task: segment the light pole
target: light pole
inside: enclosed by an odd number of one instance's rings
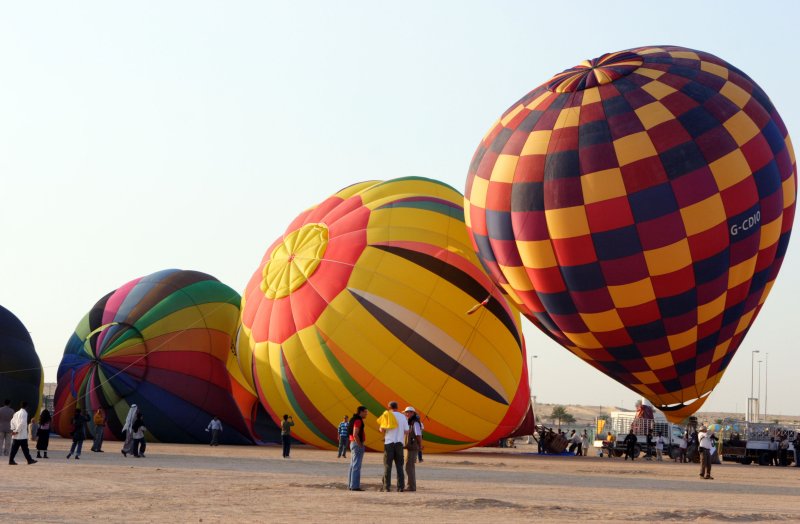
[[[530,389],[532,407],[535,413],[535,397],[533,394],[533,360],[538,358],[538,355],[530,355],[529,376],[529,391]]]
[[[751,353],[751,394],[747,404],[747,418],[749,422],[753,422],[753,403],[754,397],[753,384],[754,358],[755,354],[761,352],[758,350],[753,350]]]
[[[761,386],[761,366],[762,360],[758,360],[759,367],[758,365],[759,375],[758,385],[759,395],[759,400],[760,402]],[[760,414],[760,410],[759,408],[757,418],[757,422],[761,422],[760,418],[761,418]]]
[[[766,422],[768,421],[767,416],[767,411],[768,389],[768,351],[765,355],[765,361],[764,378],[765,382],[764,387],[765,402],[764,413],[764,421]]]
[[[531,398],[531,409],[534,414],[534,421],[536,421],[536,397],[533,393],[533,360],[539,357],[537,355],[530,355],[529,378],[529,390]],[[528,443],[532,445],[533,434],[529,438]],[[536,422],[534,422],[533,432],[536,433]],[[539,450],[541,453],[541,448]]]

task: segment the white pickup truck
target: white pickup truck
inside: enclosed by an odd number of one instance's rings
[[[652,430],[653,442],[659,432],[666,440],[663,451],[664,455],[674,458],[679,454],[680,444],[683,440],[683,427],[668,422],[662,413],[656,411],[653,419],[636,418],[636,412],[630,411],[615,411],[610,413],[609,419],[601,424],[599,420],[596,429],[596,439],[593,445],[602,453],[611,453],[615,456],[622,457],[625,451],[624,439],[632,428],[637,438],[637,444],[634,451],[634,456],[638,457],[646,448],[646,439],[648,432]],[[617,438],[610,450],[605,439],[609,430]]]

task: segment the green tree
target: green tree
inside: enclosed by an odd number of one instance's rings
[[[564,406],[556,405],[553,409],[549,417],[553,422],[556,422],[559,429],[562,422],[568,424],[576,422],[574,416],[569,413]]]

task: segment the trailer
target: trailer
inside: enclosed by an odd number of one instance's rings
[[[647,452],[647,434],[651,431],[654,440],[659,433],[667,440],[664,444],[663,454],[674,459],[679,455],[684,432],[682,427],[668,422],[661,412],[654,412],[654,419],[636,418],[636,412],[630,411],[616,411],[610,413],[609,419],[597,419],[594,447],[599,449],[601,455],[612,455],[618,457],[624,456],[625,450],[624,438],[632,429],[637,439],[637,443],[634,448],[634,457],[639,457],[642,452]],[[612,444],[602,438],[609,430],[617,438]]]
[[[779,446],[781,440],[786,439],[789,443],[785,458],[786,463],[798,462],[797,452],[794,445],[798,432],[798,428],[778,424],[756,423],[742,423],[743,432],[732,432],[722,440],[722,459],[746,465],[754,463],[761,465],[771,465],[775,459],[781,457]]]

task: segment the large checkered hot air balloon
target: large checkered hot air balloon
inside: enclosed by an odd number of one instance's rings
[[[466,219],[477,253],[494,278],[534,323],[569,350],[598,369],[651,400],[675,421],[697,411],[719,380],[770,292],[787,248],[795,209],[796,164],[787,130],[768,96],[744,73],[711,54],[665,45],[607,54],[560,73],[510,107],[490,129],[475,152],[469,171],[466,194]]]
[[[276,422],[286,413],[294,416],[293,436],[320,448],[337,448],[337,427],[344,414],[351,415],[360,404],[366,406],[371,414],[367,423],[366,445],[373,450],[384,449],[375,421],[390,400],[415,407],[423,418],[426,451],[438,452],[466,448],[507,436],[521,423],[531,404],[519,317],[485,273],[473,251],[463,221],[463,197],[453,188],[426,178],[403,178],[384,182],[367,182],[348,187],[298,216],[268,250],[249,283],[243,298],[242,327],[236,350],[244,368],[250,367],[263,404]]]
[[[223,423],[222,443],[240,444],[253,443],[252,424],[255,417],[247,392],[248,385],[230,357],[239,318],[240,294],[212,277],[201,272],[170,269],[133,280],[99,300],[79,324],[67,343],[59,370],[55,401],[54,428],[64,437],[72,431],[71,421],[75,407],[80,407],[84,413],[103,408],[107,414],[106,437],[122,438],[121,430],[130,406],[136,404],[143,414],[150,438],[161,442],[184,443],[205,443],[209,441],[205,428],[215,414]]]

